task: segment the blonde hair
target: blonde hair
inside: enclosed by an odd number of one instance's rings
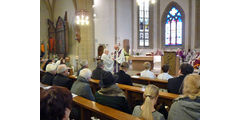
[[[184,80],[183,91],[183,96],[185,97],[189,97],[191,99],[197,99],[195,98],[199,96],[200,98],[200,75],[192,74],[190,74],[186,76]]]
[[[151,67],[151,63],[149,62],[144,62],[143,66],[144,66],[145,69],[150,69]]]
[[[142,109],[141,118],[143,118],[145,120],[153,120],[152,109],[151,109],[154,105],[152,104],[152,100],[157,98],[159,93],[159,88],[157,86],[150,84],[146,87],[146,88],[144,92],[143,96],[145,100],[143,106],[142,104]]]

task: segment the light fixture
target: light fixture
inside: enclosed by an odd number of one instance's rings
[[[77,24],[80,25],[78,24],[83,25],[88,25],[89,23],[89,19],[88,12],[85,10],[79,10],[81,11],[76,11],[76,24]]]
[[[155,4],[156,2],[156,0],[141,0],[137,0],[137,5],[141,5],[139,4],[145,2],[143,3],[147,2],[150,2],[151,1],[151,4]]]

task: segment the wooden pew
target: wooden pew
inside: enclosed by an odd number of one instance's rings
[[[139,118],[123,112],[107,106],[102,105],[93,101],[91,101],[82,97],[78,96],[77,96],[73,98],[73,100],[74,104],[78,106],[81,112],[81,120],[90,120],[92,116],[93,116],[102,120],[140,120]]]
[[[131,115],[132,114],[125,113],[116,109],[106,106],[100,104],[82,97],[80,96],[77,96],[73,97],[73,106],[77,107],[80,111],[81,120],[91,120],[91,117],[94,117],[103,120],[140,120],[139,118]],[[40,83],[42,87],[47,87],[49,86],[41,83]]]
[[[166,80],[153,79],[144,77],[138,77],[132,76],[131,79],[133,83],[143,84],[144,85],[153,84],[159,87],[160,88],[167,89],[167,87],[168,81]]]
[[[118,84],[119,88],[121,88],[125,93],[127,97],[127,99],[131,108],[133,109],[136,105],[142,104],[144,100],[143,99],[143,94],[145,89],[143,88],[132,86],[122,84]],[[164,103],[169,109],[172,104],[174,99],[175,99],[180,96],[179,95],[165,92],[160,92],[159,94],[158,103],[157,101],[158,105],[164,104],[162,103]],[[97,90],[99,90],[100,89],[99,84],[99,80],[97,80],[91,79],[90,82],[91,87],[93,91],[94,94]]]

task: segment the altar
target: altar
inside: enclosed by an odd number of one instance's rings
[[[152,66],[151,65],[152,68],[150,69],[153,69],[153,56],[129,56],[129,60],[133,61],[132,62],[132,69],[137,71],[141,71],[144,70],[143,64],[145,63],[143,62],[150,62]]]

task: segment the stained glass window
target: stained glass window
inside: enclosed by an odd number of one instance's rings
[[[182,17],[181,13],[177,8],[173,6],[168,13],[166,17],[165,30],[165,45],[169,46],[170,45],[182,45],[182,30],[183,30],[182,26],[183,22],[182,21]]]
[[[139,45],[141,47],[148,47],[149,45],[149,38],[150,40],[149,35],[149,1],[147,0],[140,0],[138,1],[139,9],[139,14],[138,18],[139,24],[138,23],[139,27],[138,35]]]

